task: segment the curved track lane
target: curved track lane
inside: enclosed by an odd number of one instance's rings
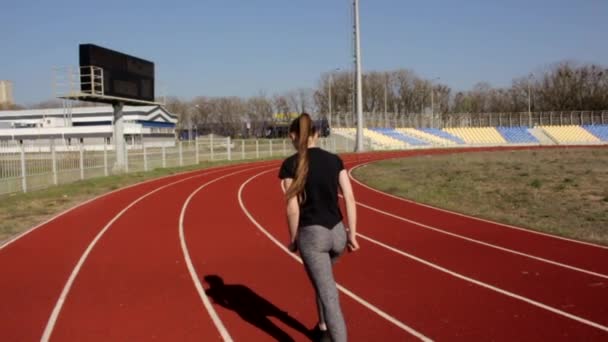
[[[236,166],[229,166],[185,173],[147,181],[103,195],[67,211],[40,225],[7,244],[0,247],[0,273],[3,279],[11,280],[0,282],[0,332],[2,340],[19,341],[34,341],[40,339],[67,281],[86,249],[104,227],[127,206],[139,198],[163,186],[190,177],[222,172]]]
[[[599,262],[608,258],[608,247],[602,246],[566,239],[529,230],[480,219],[428,206],[380,192],[361,183],[353,177],[353,186],[359,198],[361,203],[407,219],[413,223],[417,223],[452,234],[511,250],[542,258],[603,275],[608,275],[608,262]]]
[[[532,339],[536,337],[558,339],[573,333],[586,338],[605,336],[606,332],[589,326],[584,319],[599,321],[599,329],[605,328],[606,309],[600,304],[606,296],[606,290],[601,279],[508,253],[470,243],[428,230],[404,227],[402,222],[370,210],[362,209],[360,213],[361,233],[370,235],[432,261],[440,268],[445,266],[483,279],[489,282],[488,278],[492,279],[495,285],[519,292],[513,294],[518,297],[530,296],[548,303],[535,306],[493,290],[494,293],[485,299],[483,293],[493,286],[481,287],[469,281],[465,281],[466,286],[476,287],[474,293],[462,294],[457,281],[464,279],[439,279],[425,278],[424,270],[413,272],[417,265],[403,267],[410,259],[394,260],[403,256],[394,253],[383,258],[382,269],[378,276],[386,278],[377,285],[365,285],[365,280],[352,281],[366,288],[380,288],[383,294],[396,293],[392,300],[385,300],[387,307],[395,301],[405,305],[408,290],[414,292],[418,298],[430,289],[427,300],[422,301],[427,305],[437,304],[442,315],[431,311],[429,319],[431,326],[433,318],[441,316],[452,325],[454,330],[441,338],[460,336],[459,330],[470,330],[469,338],[496,338],[500,339],[521,338],[522,334]],[[275,175],[261,175],[258,181],[251,184],[252,189],[246,189],[251,197],[276,182]],[[255,215],[269,227],[280,226],[279,222],[271,222],[271,210],[255,203],[251,203]],[[579,322],[571,320],[581,317],[565,317],[546,310],[545,305],[554,305],[556,311],[565,310],[584,316]],[[460,293],[465,296],[464,301],[446,300],[440,293]],[[414,274],[421,285],[412,284],[401,272]],[[400,290],[393,288],[393,283],[406,287]],[[429,316],[429,312],[420,312],[417,317]],[[472,310],[470,301],[476,302],[482,300]],[[367,275],[375,272],[374,266],[370,266]],[[543,321],[544,328],[538,328],[538,321]],[[395,274],[391,276],[384,274],[389,270]],[[415,322],[417,318],[411,317],[407,322]],[[357,273],[354,266],[349,275]],[[281,235],[280,229],[273,234]],[[487,313],[498,311],[494,316]],[[412,306],[417,304],[412,297]],[[280,193],[275,195],[280,201]],[[367,255],[365,259],[375,258]],[[386,298],[377,298],[380,302]],[[357,293],[365,293],[363,289]]]
[[[72,209],[0,248],[0,274],[11,281],[0,281],[0,336],[2,340],[39,341],[46,326],[50,340],[223,340],[232,341],[309,340],[307,329],[313,326],[316,318],[313,292],[300,262],[281,245],[287,239],[282,196],[276,177],[279,161],[214,168],[155,180],[116,191]],[[605,340],[608,313],[603,303],[607,301],[608,248],[579,243],[489,222],[399,199],[353,182],[359,206],[362,251],[344,256],[336,266],[336,277],[342,288],[341,300],[352,341],[389,340]],[[446,149],[435,150],[343,155],[346,165],[352,167],[376,160],[407,156],[465,152]]]
[[[194,196],[187,209],[184,224],[185,235],[195,268],[222,321],[233,338],[238,341],[249,340],[254,341],[277,340],[307,340],[307,329],[315,324],[315,307],[313,291],[301,265],[293,260],[263,235],[240,208],[237,201],[238,192],[243,182],[260,171],[254,171],[233,176],[211,185]],[[341,296],[349,320],[353,325],[351,333],[355,340],[406,340],[415,338],[347,296]],[[224,285],[207,282],[209,275],[223,280]],[[256,202],[268,205],[269,198],[261,195]],[[271,188],[265,189],[263,193],[271,193],[279,188],[275,183]],[[226,209],[206,211],[199,208],[219,207]],[[277,170],[278,165],[270,170]]]

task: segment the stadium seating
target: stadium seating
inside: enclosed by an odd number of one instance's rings
[[[458,128],[448,128],[444,129],[444,131],[451,134],[461,138],[463,140],[468,144],[475,145],[497,145],[506,144],[507,142],[497,130],[493,127],[462,127]]]
[[[392,136],[370,129],[364,129],[364,137],[371,140],[373,144],[381,145],[386,149],[403,149],[407,146],[406,142],[398,139]]]
[[[434,128],[386,128],[364,129],[364,139],[365,145],[373,150],[402,149],[423,147],[474,146],[484,145],[488,146],[526,144],[552,145],[557,144],[599,144],[608,142],[608,125],[594,125],[572,126],[536,126],[532,128],[526,126],[514,127],[460,127],[440,129]],[[354,142],[356,138],[356,128],[334,128],[333,132]]]
[[[409,145],[414,146],[424,146],[431,145],[427,142],[417,138],[401,132],[394,129],[386,128],[378,128],[372,130],[374,131],[400,141],[404,142]]]
[[[332,133],[339,135],[346,138],[353,139],[355,138],[356,130],[355,128],[332,128]]]
[[[416,130],[435,136],[455,142],[457,144],[466,144],[466,142],[461,138],[457,136],[451,134],[443,130],[435,128],[421,128]]]
[[[599,143],[600,139],[595,136],[585,129],[579,126],[573,125],[569,125],[567,126],[540,126],[542,130],[558,144],[576,144]]]
[[[420,140],[425,141],[432,144],[436,146],[451,146],[456,145],[460,143],[453,140],[442,137],[438,135],[426,132],[420,129],[410,128],[397,128],[396,131],[401,133],[407,135],[414,137]],[[438,130],[440,132],[446,134],[445,132]]]
[[[583,128],[600,140],[606,142],[608,142],[608,125],[584,125]]]
[[[528,130],[528,127],[498,127],[497,130],[508,143],[519,144],[528,144],[533,143],[537,144],[539,143],[538,139],[533,136]]]
[[[373,131],[369,129],[364,129],[364,134],[365,144],[367,145],[371,144],[371,149],[375,150],[398,149],[404,149],[407,145],[403,142],[377,132]],[[356,128],[333,128],[332,131],[333,133],[352,140],[355,141],[356,139]]]

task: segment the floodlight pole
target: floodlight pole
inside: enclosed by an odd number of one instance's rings
[[[333,79],[333,78],[332,74],[329,75],[328,90],[328,114],[329,112],[328,118],[330,128],[332,126],[331,122],[332,116],[332,99],[331,90]]]
[[[434,83],[435,81],[440,79],[440,77],[437,77],[431,80],[431,128],[434,128],[433,123],[434,125]]]
[[[329,127],[333,127],[332,124],[332,95],[331,90],[333,82],[333,72],[338,71],[341,69],[339,68],[335,68],[330,74],[328,84],[329,82],[328,89],[328,100],[329,114],[328,123]]]
[[[355,36],[355,53],[356,75],[356,100],[357,122],[356,152],[364,152],[363,137],[363,125],[362,102],[362,86],[361,63],[360,48],[359,15],[359,0],[354,0],[353,3],[354,8]]]
[[[533,76],[533,75],[531,72],[528,77],[528,83],[527,81],[528,91],[528,110],[529,122],[529,126],[532,127],[532,123],[531,106],[531,80]]]
[[[115,163],[113,169],[114,172],[119,173],[124,172],[126,163],[125,152],[124,122],[123,108],[124,104],[123,102],[114,102],[113,105],[114,125],[113,126],[113,136],[114,146],[116,158]]]

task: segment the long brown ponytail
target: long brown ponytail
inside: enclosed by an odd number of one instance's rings
[[[297,143],[298,158],[296,168],[295,177],[289,188],[287,190],[285,195],[288,200],[295,196],[297,196],[299,204],[305,201],[305,192],[304,190],[309,169],[308,141],[316,132],[316,130],[312,123],[310,115],[306,113],[302,113],[299,117],[294,120],[290,126],[289,133],[295,135],[295,139]]]

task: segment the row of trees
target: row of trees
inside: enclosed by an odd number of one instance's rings
[[[363,111],[380,118],[385,111],[392,117],[408,117],[415,114],[434,112],[437,119],[447,114],[468,113],[479,115],[486,113],[503,113],[590,110],[608,110],[608,69],[597,65],[580,65],[570,62],[562,62],[535,73],[514,79],[511,86],[506,88],[495,88],[485,82],[478,83],[471,90],[455,92],[439,79],[430,80],[422,78],[412,71],[404,69],[386,72],[368,72],[363,75]],[[243,130],[243,122],[250,122],[248,134],[262,135],[264,124],[275,120],[274,114],[307,111],[326,117],[333,112],[334,122],[338,116],[353,112],[354,94],[353,89],[354,77],[350,71],[335,71],[321,75],[317,89],[301,89],[271,96],[261,94],[247,99],[236,97],[197,97],[187,102],[174,97],[167,100],[167,107],[171,111],[182,115],[181,127],[186,128],[192,125],[200,128],[211,127],[218,133],[234,135]]]
[[[590,64],[580,65],[570,62],[561,62],[540,71],[514,79],[510,87],[496,88],[485,82],[478,83],[470,91],[455,91],[438,79],[426,79],[419,76],[413,71],[404,69],[382,72],[370,71],[363,75],[363,111],[382,118],[385,112],[392,118],[409,118],[414,114],[426,116],[431,112],[436,114],[429,121],[458,113],[471,113],[477,115],[488,113],[502,113],[589,110],[608,110],[608,69],[599,65]],[[343,120],[351,119],[354,106],[354,75],[348,71],[334,71],[322,74],[316,89],[299,89],[271,96],[261,93],[251,98],[231,97],[209,97],[201,96],[188,100],[176,97],[165,98],[167,109],[179,116],[179,128],[186,129],[197,126],[199,133],[213,132],[228,135],[262,135],[269,122],[276,121],[276,113],[297,113],[305,111],[315,114],[319,117],[328,117],[330,112],[337,118],[341,116]],[[61,107],[61,101],[49,100],[28,107],[37,108]]]
[[[166,98],[166,108],[171,112],[178,114],[180,118],[178,125],[180,129],[189,129],[196,128],[199,134],[203,134],[211,132],[224,135],[236,136],[243,135],[248,136],[252,135],[259,136],[266,135],[265,130],[269,129],[271,124],[278,121],[276,113],[286,113],[315,112],[315,105],[313,101],[312,91],[307,88],[276,95],[271,97],[262,93],[256,96],[247,99],[238,97],[210,97],[200,96],[188,101],[175,97]]]
[[[363,111],[371,113],[385,112],[401,114],[431,112],[440,113],[481,113],[543,111],[592,110],[608,110],[608,69],[597,65],[577,65],[571,62],[562,62],[539,72],[515,79],[509,88],[494,88],[486,82],[480,82],[469,91],[454,92],[449,86],[442,84],[440,79],[423,79],[410,70],[399,70],[387,72],[370,72],[363,75]],[[332,110],[338,112],[350,112],[352,107],[352,75],[346,72],[323,74],[318,88],[315,92],[315,103],[321,113],[329,113],[330,101]]]
[[[478,83],[471,92],[458,92],[454,98],[451,112],[471,112],[475,113],[492,112],[521,112],[530,110],[538,112],[555,111],[590,110],[603,110],[608,109],[608,69],[595,65],[587,65],[577,66],[571,63],[564,62],[556,65],[544,71],[515,79],[510,88],[496,89],[485,83]]]

